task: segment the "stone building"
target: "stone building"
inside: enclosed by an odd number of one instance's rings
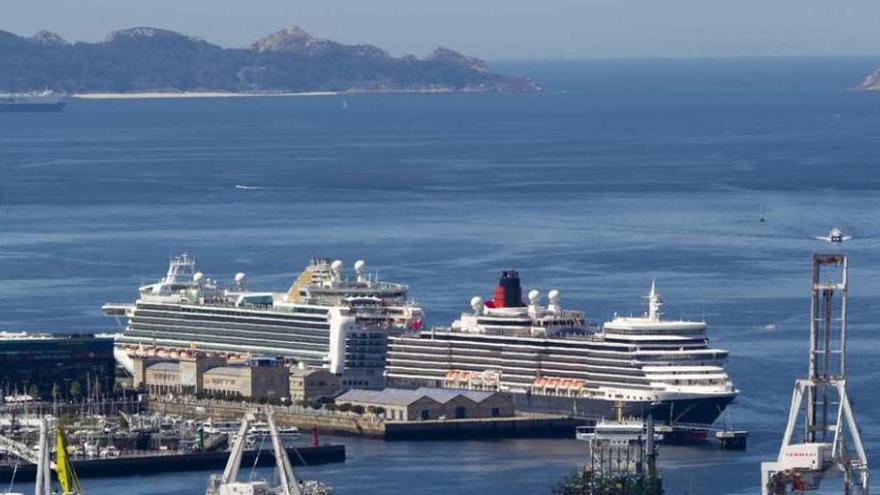
[[[182,388],[180,378],[180,368],[179,363],[160,361],[151,364],[143,369],[144,376],[142,382],[151,393],[182,393]]]
[[[514,415],[514,407],[512,398],[508,393],[428,388],[422,388],[414,390],[387,388],[380,391],[354,389],[341,394],[335,401],[337,405],[346,404],[365,408],[384,409],[386,419],[402,421],[434,420],[443,419],[473,419],[497,417],[510,417]]]
[[[194,353],[189,355],[181,356],[176,360],[158,357],[137,357],[133,359],[133,368],[134,372],[133,385],[138,388],[142,387],[154,393],[197,394],[204,393],[232,398],[271,399],[288,398],[290,391],[288,368],[273,358],[254,358],[239,364],[231,364],[217,356],[210,356],[199,353]]]
[[[264,358],[248,360],[244,365],[214,367],[204,372],[203,377],[204,392],[218,394],[222,396],[258,399],[280,399],[289,396],[289,369],[274,359]]]
[[[300,401],[306,401],[311,402],[334,397],[340,391],[340,378],[326,369],[320,368],[293,368],[290,372],[290,399],[295,402]]]
[[[202,391],[202,376],[205,371],[211,368],[225,365],[226,361],[221,357],[200,352],[184,352],[174,357],[144,356],[131,356],[133,373],[132,385],[134,388],[149,387],[148,378],[148,370],[153,369],[153,376],[152,385],[160,385],[175,389],[176,392],[197,393]],[[176,387],[170,383],[158,383],[160,371],[167,375],[171,372],[172,368],[176,369],[178,374]],[[177,366],[161,366],[153,368],[156,364],[162,363]],[[164,379],[171,379],[170,375]]]

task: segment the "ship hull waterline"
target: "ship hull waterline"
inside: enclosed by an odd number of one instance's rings
[[[706,397],[683,398],[657,402],[629,401],[622,402],[624,416],[646,417],[650,414],[657,424],[694,424],[711,425],[735,398],[735,394]],[[563,414],[574,417],[593,420],[614,417],[615,402],[601,399],[561,397],[523,393],[512,393],[514,404],[518,411],[540,413]]]

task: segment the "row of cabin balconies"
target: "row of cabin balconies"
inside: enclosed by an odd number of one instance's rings
[[[626,374],[639,376],[643,375],[641,368],[628,362],[617,362],[611,365],[581,361],[565,361],[547,358],[541,359],[513,359],[509,357],[489,357],[485,356],[477,357],[452,355],[446,356],[426,356],[422,357],[409,354],[399,354],[389,353],[386,359],[390,362],[409,362],[413,363],[426,362],[432,362],[445,363],[454,368],[456,365],[463,364],[478,366],[490,366],[501,367],[516,364],[526,368],[538,369],[550,369],[555,368],[576,370],[581,369],[603,371],[614,371],[619,374]]]
[[[424,349],[435,349],[439,351],[452,352],[484,353],[499,352],[512,355],[518,354],[525,355],[543,354],[568,355],[575,357],[589,357],[604,356],[610,359],[632,359],[636,349],[621,351],[571,348],[552,346],[518,345],[510,344],[492,344],[481,342],[447,341],[442,344],[424,339],[391,339],[389,345],[392,350],[407,349],[417,350]]]
[[[266,339],[257,339],[234,336],[220,337],[201,334],[193,334],[185,332],[170,332],[166,335],[160,335],[154,331],[130,329],[122,335],[133,343],[159,343],[166,342],[174,344],[182,348],[189,348],[191,343],[195,343],[199,349],[208,348],[224,351],[240,352],[236,347],[241,347],[253,352],[270,354],[274,352],[285,354],[314,353],[324,356],[328,349],[328,344],[314,344]]]
[[[326,324],[326,309],[323,314],[314,316],[307,314],[298,313],[294,311],[284,310],[271,312],[267,311],[243,311],[223,309],[219,311],[216,307],[203,309],[196,306],[176,306],[154,307],[150,305],[136,304],[135,315],[142,313],[161,313],[177,315],[181,317],[227,318],[241,318],[251,320],[286,322],[295,321],[299,322],[322,323]]]
[[[190,320],[182,320],[171,318],[137,316],[131,319],[130,326],[148,324],[163,328],[184,327],[209,331],[220,330],[247,332],[259,332],[271,335],[295,335],[307,338],[323,338],[329,341],[329,333],[328,329],[290,326],[278,326],[253,323],[237,323]]]
[[[531,383],[536,377],[543,376],[561,378],[581,379],[593,383],[601,383],[616,386],[626,384],[648,386],[648,381],[643,374],[626,374],[579,371],[549,368],[523,367],[506,365],[497,367],[491,367],[466,363],[454,363],[447,365],[413,362],[405,362],[397,361],[386,363],[386,374],[393,375],[402,370],[413,372],[424,370],[433,374],[443,374],[444,378],[449,371],[455,370],[481,372],[488,371],[495,371],[500,372],[502,381],[519,381]]]

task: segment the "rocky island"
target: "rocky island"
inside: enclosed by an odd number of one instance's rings
[[[867,91],[880,91],[880,67],[873,72],[867,76],[864,80],[857,88],[858,90]]]
[[[530,79],[492,74],[484,61],[441,47],[422,59],[412,56],[394,57],[380,48],[368,44],[349,45],[313,36],[293,25],[257,41],[247,48],[223,48],[200,39],[157,28],[140,27],[112,32],[104,41],[95,43],[70,43],[54,33],[43,31],[29,38],[0,30],[0,59],[4,68],[0,73],[0,91],[17,92],[47,89],[72,93],[201,92],[256,93],[371,91],[531,91],[539,89]]]

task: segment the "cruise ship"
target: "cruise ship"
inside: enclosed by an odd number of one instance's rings
[[[0,112],[59,112],[63,110],[65,103],[63,96],[48,90],[36,93],[0,93]]]
[[[194,349],[242,358],[253,355],[281,356],[314,367],[323,366],[340,375],[343,386],[366,388],[382,388],[388,337],[419,328],[423,317],[422,309],[409,298],[407,286],[378,280],[377,276],[368,276],[364,261],[354,263],[355,277],[347,277],[339,260],[313,259],[285,292],[265,292],[248,290],[244,273],[235,274],[233,287],[225,288],[196,269],[192,256],[182,255],[171,259],[167,273],[160,281],[139,287],[138,299],[133,303],[108,303],[103,306],[104,314],[121,319],[124,329],[116,339],[116,358],[123,366],[132,370],[131,354],[142,354],[174,357]]]
[[[723,367],[728,352],[709,347],[705,322],[669,320],[662,317],[662,301],[652,283],[646,314],[635,317],[617,317],[600,327],[588,323],[583,312],[561,309],[559,291],[550,291],[548,304],[541,307],[541,293],[533,290],[528,295],[528,304],[523,302],[519,274],[505,270],[491,300],[471,299],[471,308],[448,328],[427,329],[390,338],[386,369],[386,381],[389,386],[408,387],[428,386],[512,392],[518,410],[567,414],[596,419],[610,416],[616,403],[622,403],[624,414],[644,417],[650,414],[656,422],[711,424],[738,394]]]

